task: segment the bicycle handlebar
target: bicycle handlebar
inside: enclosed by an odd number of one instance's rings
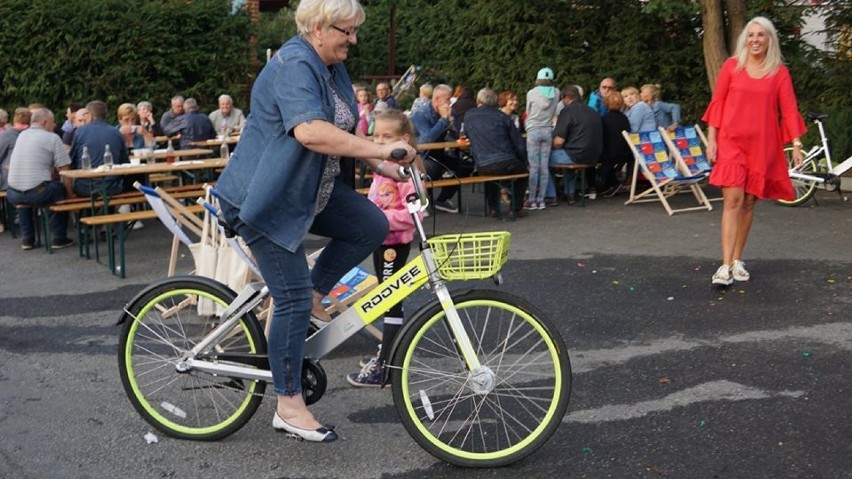
[[[426,192],[422,185],[420,175],[414,173],[417,173],[417,169],[409,165],[408,167],[400,165],[399,168],[399,176],[402,178],[411,178],[416,194],[422,205],[427,205],[427,200]],[[391,158],[395,160],[400,160],[406,157],[407,153],[405,149],[396,149],[391,152]]]

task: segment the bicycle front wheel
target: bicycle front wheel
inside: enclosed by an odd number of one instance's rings
[[[453,297],[455,306],[481,364],[477,371],[470,371],[457,347],[443,310],[437,302],[417,314],[400,339],[392,362],[391,377],[395,406],[405,427],[418,444],[443,461],[465,467],[494,467],[512,463],[534,452],[555,432],[562,420],[570,396],[571,374],[569,358],[559,335],[538,310],[522,299],[499,291],[475,290]]]
[[[163,433],[180,439],[217,440],[235,432],[249,420],[260,404],[266,383],[215,375],[197,371],[178,372],[176,365],[183,355],[219,324],[220,320],[216,313],[217,305],[220,311],[236,297],[235,293],[224,285],[205,278],[183,277],[168,280],[153,286],[129,306],[119,345],[118,356],[122,384],[133,406],[148,423]],[[266,344],[262,329],[254,315],[250,314],[241,318],[223,340],[213,348],[214,355],[266,354]],[[211,361],[224,362],[215,358],[206,358]]]
[[[796,178],[791,177],[795,198],[792,200],[776,200],[779,205],[792,207],[801,205],[808,201],[815,193],[817,186],[817,182],[812,180]],[[807,175],[812,175],[818,171],[818,167],[815,160],[811,159],[806,161],[797,172]],[[792,155],[793,147],[788,147],[784,150],[788,165],[788,169],[792,169],[795,165]]]

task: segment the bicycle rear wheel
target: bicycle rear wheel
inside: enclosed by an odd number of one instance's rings
[[[817,186],[817,182],[812,180],[794,178],[790,177],[793,186],[795,197],[793,200],[776,200],[777,204],[790,207],[798,206],[808,201],[815,193]],[[811,175],[819,171],[815,160],[811,159],[806,161],[798,171],[801,174]],[[792,155],[793,147],[786,147],[784,151],[789,169],[793,168],[795,165]]]
[[[562,420],[569,399],[571,384],[570,362],[560,336],[538,310],[522,299],[499,291],[475,290],[454,297],[455,306],[482,366],[478,371],[470,372],[457,348],[443,311],[437,301],[418,313],[399,338],[391,370],[394,402],[403,424],[416,442],[437,458],[452,464],[468,467],[490,467],[510,464],[534,452],[555,432]]]
[[[120,375],[125,391],[134,407],[146,421],[158,430],[172,437],[197,440],[217,440],[235,432],[249,420],[260,404],[266,383],[214,375],[192,370],[180,374],[176,369],[177,361],[199,341],[219,324],[221,318],[204,310],[215,311],[213,306],[198,307],[201,300],[207,300],[220,307],[225,307],[236,297],[235,293],[224,285],[205,278],[183,277],[161,282],[140,295],[127,309],[128,317],[121,334],[118,353]],[[213,350],[213,355],[234,354],[266,354],[266,344],[262,329],[253,313],[239,319],[232,331]],[[210,361],[225,362],[209,356]]]

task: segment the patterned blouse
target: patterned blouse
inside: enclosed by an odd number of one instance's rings
[[[329,155],[323,173],[317,200],[317,214],[323,211],[329,201],[334,185],[335,180],[341,171],[340,164],[340,157],[336,155]],[[335,106],[335,117],[334,122],[335,126],[345,131],[349,131],[354,127],[356,122],[355,118],[346,102],[341,99],[336,90],[332,89]]]

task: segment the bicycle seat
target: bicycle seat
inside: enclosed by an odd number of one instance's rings
[[[822,120],[827,118],[828,116],[827,114],[814,112],[807,112],[806,115],[807,120],[811,122],[818,120]]]

